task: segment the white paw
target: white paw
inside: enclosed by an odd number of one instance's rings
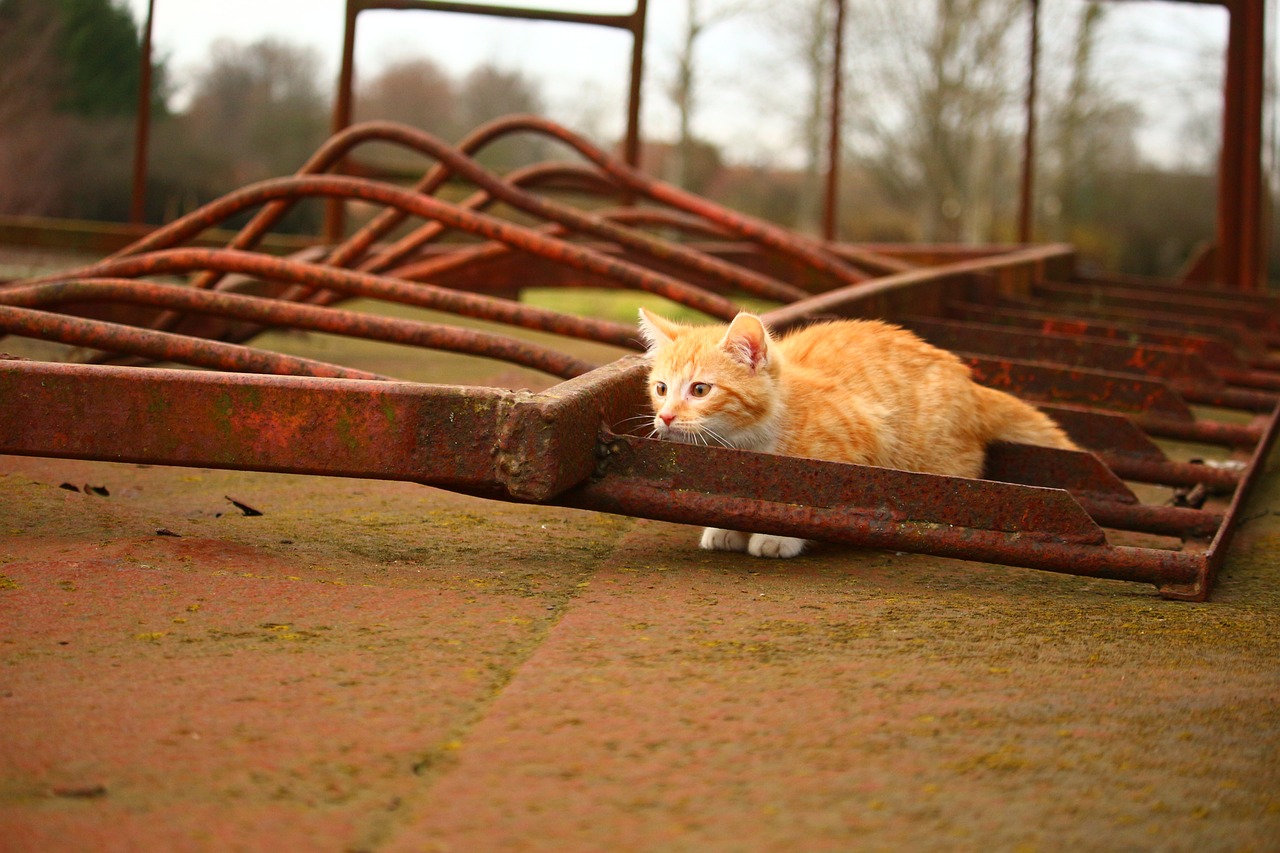
[[[738,531],[715,528],[705,528],[701,540],[701,549],[711,550],[746,551],[748,546],[749,534]]]
[[[770,535],[766,534],[753,534],[750,538],[747,549],[750,554],[758,557],[781,558],[790,558],[799,555],[805,546],[807,540],[796,538]]]

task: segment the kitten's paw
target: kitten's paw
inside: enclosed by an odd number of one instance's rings
[[[739,531],[715,528],[706,528],[701,538],[701,548],[709,550],[747,551],[750,535]]]
[[[766,534],[754,534],[750,537],[747,549],[751,555],[759,557],[782,558],[790,558],[799,555],[806,545],[806,540],[797,538],[770,535]]]

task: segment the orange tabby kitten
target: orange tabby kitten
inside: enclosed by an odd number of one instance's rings
[[[1078,449],[1048,416],[1010,395],[976,384],[960,358],[930,345],[904,329],[877,321],[839,321],[811,326],[774,340],[758,316],[741,312],[729,326],[685,326],[640,309],[640,326],[652,363],[648,387],[654,409],[653,436],[664,439],[972,478],[982,473],[986,444],[996,440]],[[704,549],[745,551],[756,556],[791,558],[803,550],[805,539],[708,528],[700,541]]]

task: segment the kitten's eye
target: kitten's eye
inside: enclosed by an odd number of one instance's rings
[[[661,382],[657,382],[654,386],[654,393],[660,397],[664,397],[667,391],[667,387],[665,383]]]
[[[691,394],[696,398],[701,398],[707,396],[711,389],[711,385],[704,382],[697,382],[692,385],[691,390]]]

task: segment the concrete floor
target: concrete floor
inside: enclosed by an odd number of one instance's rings
[[[1161,601],[1151,587],[828,545],[786,563],[698,551],[693,528],[564,510],[493,503],[402,484],[0,456],[0,852],[72,851],[1059,851],[1280,851],[1280,473],[1269,473],[1256,494],[1210,604]],[[336,352],[330,338],[286,336],[279,347],[378,370],[404,354]]]
[[[407,484],[1,457],[0,478],[0,851],[172,850],[463,851],[506,850],[796,851],[803,850],[1280,850],[1280,477],[1270,475],[1257,495],[1211,604],[1164,602],[1149,587],[832,546],[787,564],[698,551],[691,528],[563,510],[489,503]],[[262,511],[247,517],[228,497]]]

